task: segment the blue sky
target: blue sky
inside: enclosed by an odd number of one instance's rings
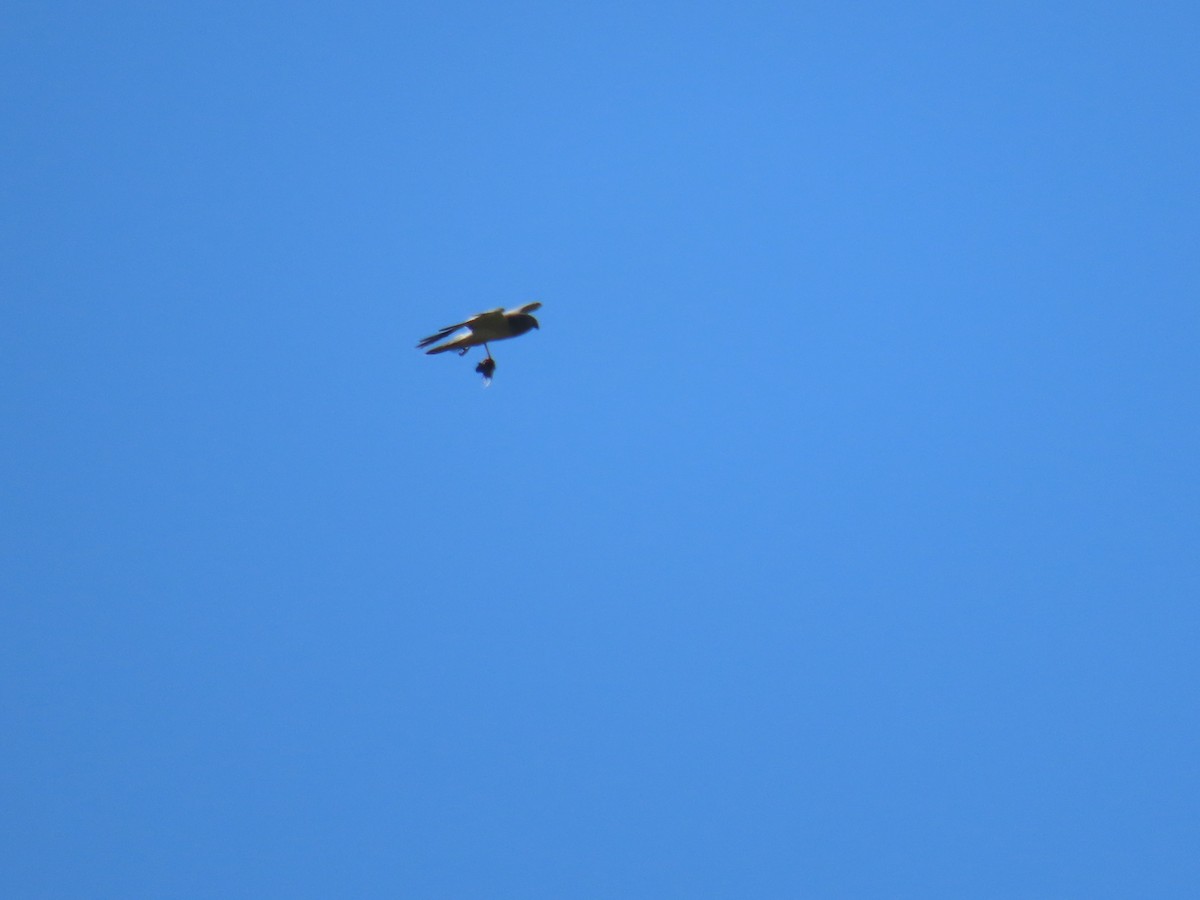
[[[0,894],[17,897],[1069,897],[1194,896],[1200,804],[1198,719],[1200,211],[1200,11],[1191,3],[470,4],[16,3],[3,13],[0,307],[2,446]],[[542,301],[541,331],[493,347],[499,366],[487,390],[468,359],[417,353],[416,339],[481,309]]]

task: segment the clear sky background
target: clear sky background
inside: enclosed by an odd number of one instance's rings
[[[0,405],[0,676],[0,894],[7,897],[1194,897],[1200,880],[1200,423],[1200,8],[1194,3],[98,3],[16,2],[0,14]],[[493,347],[499,366],[489,389],[472,370],[481,355],[425,357],[415,340],[481,309],[542,301],[541,331]]]

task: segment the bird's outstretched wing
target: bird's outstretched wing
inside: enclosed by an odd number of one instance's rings
[[[515,313],[522,314],[529,314],[541,308],[542,304],[541,302],[532,302],[510,312],[509,314]]]
[[[497,308],[476,315],[460,323],[444,327],[434,334],[421,340],[417,345],[418,348],[423,348],[440,341],[463,328],[468,328],[474,331],[477,326],[495,326],[497,322],[503,323],[504,308]]]
[[[478,314],[472,317],[465,323],[467,327],[474,331],[480,328],[495,328],[497,324],[503,323],[505,310],[501,307],[500,307]]]

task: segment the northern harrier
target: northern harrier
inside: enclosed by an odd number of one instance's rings
[[[442,328],[436,333],[420,341],[416,347],[424,348],[443,340],[464,328],[469,331],[456,338],[427,350],[427,354],[436,354],[456,349],[462,356],[470,347],[483,345],[490,360],[489,342],[515,337],[540,327],[536,318],[530,314],[541,307],[541,302],[532,302],[510,312],[500,308],[478,314],[460,323]]]

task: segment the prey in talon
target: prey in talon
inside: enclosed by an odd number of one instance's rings
[[[491,382],[496,366],[495,360],[489,355],[475,367],[475,371],[483,376],[485,387]]]

